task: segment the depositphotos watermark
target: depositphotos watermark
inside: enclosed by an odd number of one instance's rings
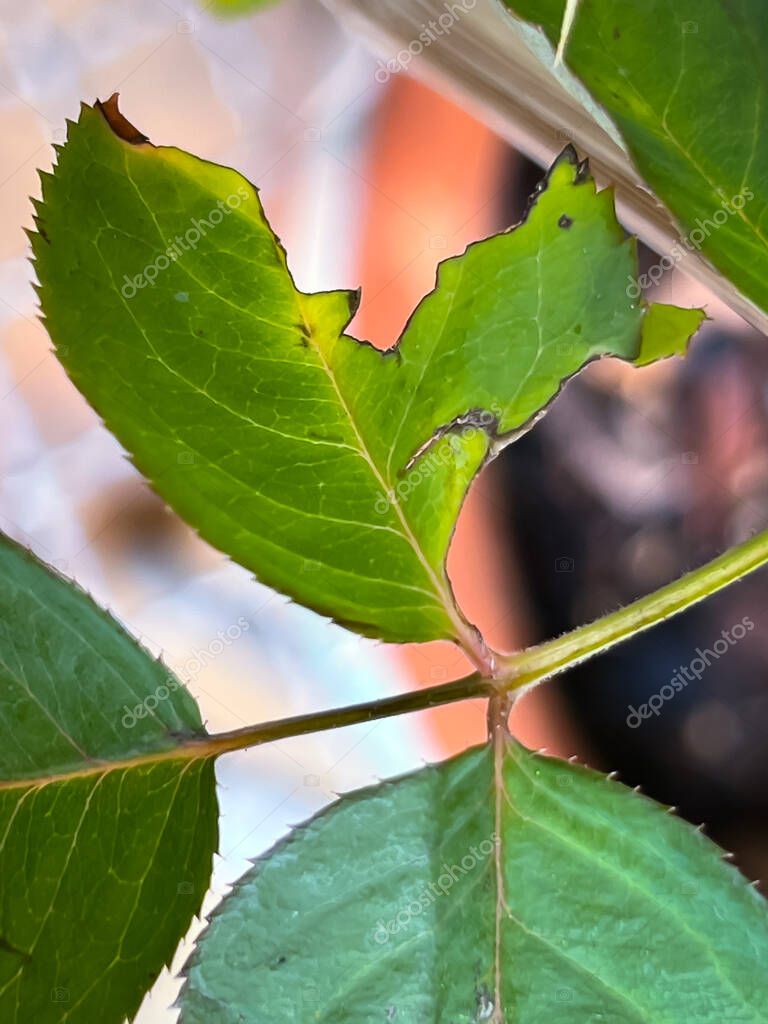
[[[218,632],[213,640],[202,651],[194,650],[192,655],[183,664],[180,674],[186,679],[194,678],[210,662],[220,655],[228,647],[250,629],[250,622],[241,616],[237,622]],[[165,683],[161,684],[142,701],[131,707],[124,704],[121,722],[125,729],[132,729],[138,721],[153,713],[159,704],[181,687],[180,681],[173,675],[169,674]]]
[[[132,278],[125,274],[121,294],[126,301],[134,298],[138,291],[149,285],[153,287],[159,275],[176,261],[185,253],[195,249],[202,238],[211,230],[220,225],[229,214],[238,208],[250,196],[245,186],[240,186],[235,193],[217,201],[216,205],[202,218],[192,218],[190,225],[183,235],[177,234],[164,251],[160,253],[136,275]]]
[[[700,679],[713,660],[717,660],[725,654],[737,643],[755,628],[755,623],[746,615],[740,622],[732,626],[730,630],[722,630],[720,639],[715,641],[712,648],[696,649],[696,655],[687,666],[680,666],[669,682],[663,686],[644,703],[637,708],[629,704],[626,723],[629,728],[636,729],[640,727],[643,721],[653,716],[658,717],[664,704],[684,689],[691,681]]]
[[[386,83],[393,74],[406,70],[413,59],[417,57],[440,37],[448,35],[459,20],[475,8],[477,0],[460,0],[460,2],[444,3],[444,9],[439,16],[422,25],[420,34],[393,57],[385,62],[379,59],[377,69],[374,75],[376,81],[382,84]]]
[[[470,437],[478,431],[492,433],[503,410],[494,407],[490,409],[473,412],[467,415],[463,424],[457,424],[458,430],[454,426],[438,441],[432,444],[429,450],[414,459],[415,465],[397,485],[386,493],[381,491],[374,505],[375,512],[383,516],[389,508],[405,502],[419,483],[431,477],[437,470],[455,462],[460,462],[464,457],[462,440]]]
[[[686,255],[700,250],[703,243],[714,230],[726,223],[729,218],[743,209],[747,202],[754,198],[754,194],[749,188],[745,188],[729,200],[723,200],[720,209],[714,212],[711,218],[697,218],[695,227],[677,243],[655,264],[636,278],[629,276],[626,294],[632,300],[638,299],[644,290],[659,283],[664,273],[682,261]]]
[[[489,856],[500,841],[498,834],[494,831],[489,838],[484,840],[477,846],[472,846],[467,854],[463,856],[458,864],[442,865],[441,873],[436,882],[431,882],[420,894],[386,923],[382,918],[378,922],[373,936],[376,942],[382,945],[388,942],[391,937],[406,929],[414,917],[418,916],[431,906],[441,896],[446,896],[457,881],[471,872],[483,860]]]

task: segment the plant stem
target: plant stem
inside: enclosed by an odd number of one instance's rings
[[[422,710],[472,698],[489,698],[499,693],[496,684],[476,673],[448,683],[409,692],[391,697],[331,710],[312,713],[255,725],[188,742],[210,748],[210,754],[215,755],[286,738],[353,725]]]
[[[661,589],[591,623],[525,651],[499,657],[500,687],[507,691],[527,688],[544,679],[552,677],[679,613],[757,569],[768,561],[768,529]]]
[[[524,651],[498,657],[496,678],[488,679],[477,673],[456,681],[362,704],[260,724],[194,741],[189,744],[213,756],[226,752],[285,738],[366,722],[478,697],[493,698],[492,714],[495,722],[508,708],[508,695],[552,677],[675,615],[760,567],[768,561],[768,534],[767,530],[648,596],[560,637]]]
[[[160,751],[138,753],[117,761],[91,760],[77,768],[57,774],[0,781],[0,790],[36,788],[74,777],[100,775],[107,772],[170,760],[214,758],[222,754],[285,738],[362,723],[473,698],[489,698],[488,728],[493,738],[503,735],[512,695],[561,672],[686,609],[768,562],[768,529],[660,590],[600,619],[556,639],[524,651],[503,656],[487,651],[487,660],[494,670],[493,679],[480,672],[452,682],[349,707],[312,713],[213,735],[177,736],[177,744]]]
[[[311,713],[211,735],[178,736],[176,745],[160,751],[145,752],[112,761],[91,760],[79,767],[59,773],[0,781],[0,791],[36,788],[79,777],[101,776],[106,773],[169,761],[193,761],[215,758],[223,754],[291,737],[353,725],[472,698],[491,698],[495,702],[502,698],[493,682],[476,673],[465,678],[429,688],[343,708]]]

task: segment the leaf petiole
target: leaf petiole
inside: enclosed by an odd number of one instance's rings
[[[766,530],[651,594],[582,627],[526,650],[497,657],[497,678],[487,680],[477,673],[455,681],[376,701],[259,725],[212,737],[206,742],[221,745],[218,753],[284,738],[422,710],[467,699],[520,693],[679,613],[768,563],[768,534]]]

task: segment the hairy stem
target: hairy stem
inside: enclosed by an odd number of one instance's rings
[[[453,682],[363,704],[276,721],[213,736],[201,742],[215,754],[285,738],[422,710],[470,698],[491,697],[489,725],[508,711],[508,695],[552,677],[681,612],[760,567],[768,561],[768,529],[659,590],[593,622],[555,639],[521,652],[496,657],[495,679],[487,679],[478,673]]]
[[[733,547],[717,558],[651,594],[597,620],[564,635],[522,652],[499,657],[500,688],[508,691],[529,687],[542,680],[554,676],[679,613],[757,569],[768,561],[768,529],[740,545]]]
[[[192,742],[208,749],[209,754],[215,755],[286,738],[353,725],[431,708],[472,698],[491,698],[499,693],[495,683],[476,673],[455,681],[365,703],[273,721],[214,735]]]

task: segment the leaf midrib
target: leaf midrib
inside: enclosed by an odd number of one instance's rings
[[[249,419],[208,393],[168,364],[159,354],[141,324],[128,307],[127,301],[121,296],[122,300],[139,333],[143,336],[158,360],[168,371],[192,389],[216,405],[220,406],[239,418],[258,428],[263,425]],[[379,577],[367,576],[363,578],[372,582],[438,598],[438,607],[445,608],[445,601],[439,592],[429,591],[422,587]],[[338,520],[348,525],[363,526],[369,529],[386,531],[405,540],[409,540],[402,532],[383,525],[357,523],[346,520]],[[299,515],[317,515],[285,504],[261,492],[257,492],[261,499]],[[359,574],[319,560],[315,557],[310,559],[334,572],[359,578]],[[240,487],[249,489],[251,485],[225,469],[220,464],[216,466],[218,471],[228,476]],[[277,543],[273,538],[257,535],[260,543],[267,544],[290,554],[293,550]],[[131,176],[126,163],[126,174],[143,204],[152,216],[152,212]],[[185,447],[197,454],[208,464],[212,465],[208,455],[185,440]],[[230,517],[237,527],[243,529],[243,523]],[[402,605],[389,607],[400,608],[411,608],[411,605]],[[364,453],[355,449],[351,449],[362,457]],[[228,514],[222,506],[218,511]],[[111,277],[111,268],[108,268]],[[115,290],[119,292],[115,285]]]
[[[457,634],[456,639],[471,636],[470,631],[459,612],[447,583],[436,574],[411,528],[397,496],[388,485],[371,454],[357,423],[321,347],[317,342],[312,323],[308,318],[302,300],[303,294],[296,288],[296,301],[307,335],[311,340],[312,346],[346,416],[356,439],[358,453],[368,466],[383,494],[389,499],[402,528],[400,534],[412,549],[432,586],[434,595],[447,614]],[[125,173],[137,196],[151,218],[160,239],[165,242],[162,230],[153,211],[131,173],[127,148],[122,150]],[[195,385],[161,360],[164,366],[194,389]],[[153,345],[137,320],[128,310],[137,327],[154,350]],[[259,319],[250,310],[242,309],[242,314]],[[211,395],[200,390],[211,402],[218,402]],[[197,278],[185,268],[185,272],[200,284]],[[290,276],[285,260],[281,259],[286,272]],[[122,146],[127,147],[131,144],[118,139]],[[233,414],[243,417],[230,408],[226,407]],[[374,524],[368,524],[379,529],[385,528]],[[186,170],[182,168],[181,173],[188,177]],[[280,246],[276,244],[277,251],[282,254]]]
[[[313,347],[347,417],[358,443],[358,449],[361,456],[368,465],[376,481],[393,508],[401,524],[403,535],[413,550],[435,589],[435,594],[443,605],[450,619],[457,631],[457,638],[465,633],[466,628],[460,617],[452,596],[445,583],[440,580],[429,562],[404,513],[396,491],[390,487],[378,467],[367,445],[355,418],[321,346],[316,341],[312,326],[306,315],[306,311],[301,301],[302,293],[297,291],[297,300],[307,334],[312,341]]]
[[[709,947],[706,938],[691,928],[676,911],[660,901],[652,891],[642,886],[616,867],[598,856],[588,847],[571,839],[537,819],[523,814],[513,803],[507,790],[503,786],[502,793],[511,812],[523,821],[542,832],[546,833],[565,846],[577,851],[583,857],[597,864],[600,870],[614,875],[629,888],[637,890],[642,896],[657,907],[661,913],[671,917],[682,931],[687,932],[696,946],[700,947],[714,968],[715,973],[752,1015],[752,1019],[759,1024],[764,1024],[766,1017],[755,1016],[755,1008],[744,1000],[743,996],[727,974],[723,973],[719,960],[716,955]],[[516,766],[526,778],[534,789],[543,792],[548,799],[558,805],[569,802],[545,786],[523,766],[522,759],[513,755]],[[558,952],[563,953],[556,947],[552,947]],[[585,967],[589,974],[594,973]],[[593,976],[602,981],[597,974]],[[523,923],[515,918],[520,925]]]
[[[87,763],[69,770],[41,775],[0,780],[0,793],[13,790],[39,789],[46,786],[91,777],[100,777],[112,772],[140,768],[168,761],[177,760],[182,762],[214,758],[235,748],[228,742],[222,742],[207,736],[190,736],[179,742],[176,746],[165,750],[149,751],[125,757],[106,760],[91,760]]]

